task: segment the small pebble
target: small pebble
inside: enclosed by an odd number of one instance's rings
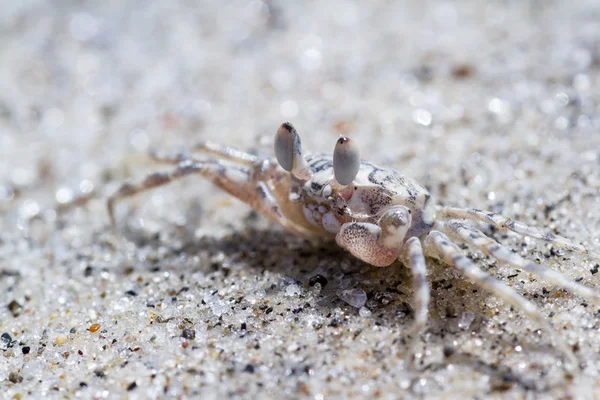
[[[184,339],[194,340],[195,338],[196,333],[195,330],[186,328],[182,331],[181,337],[186,338]]]
[[[99,324],[92,324],[89,329],[89,331],[93,333],[98,331],[100,329],[101,325]]]
[[[137,384],[134,380],[134,382],[130,383],[127,388],[127,391],[131,391],[135,389],[136,387],[137,389]]]
[[[12,338],[9,334],[5,332],[0,336],[0,344],[2,344],[2,346],[6,348],[10,347],[11,341],[12,343]]]
[[[301,289],[300,288],[298,285],[294,284],[293,284],[286,287],[286,295],[289,296],[295,296],[299,294]]]
[[[364,290],[357,288],[353,288],[355,289],[344,290],[340,293],[339,297],[345,302],[351,306],[359,309],[363,307],[367,300],[367,296]]]
[[[451,71],[453,77],[459,79],[464,79],[469,77],[473,75],[474,71],[473,67],[467,64],[461,64],[454,66]]]
[[[467,330],[475,319],[475,314],[471,311],[465,311],[461,316],[461,317],[458,323],[458,327],[463,330]]]
[[[244,367],[244,372],[246,372],[251,373],[251,374],[255,372],[255,367],[251,364],[247,364],[245,368]]]
[[[10,372],[8,376],[9,381],[14,384],[22,382],[23,378],[22,376],[15,372]]]
[[[19,304],[16,300],[12,300],[8,305],[8,308],[11,313],[15,318],[19,316],[21,313],[23,308],[21,304]]]
[[[309,280],[309,286],[316,286],[314,285],[318,283],[320,284],[322,288],[326,286],[328,282],[327,278],[322,275],[318,274],[314,276],[312,276]]]
[[[372,313],[368,308],[363,306],[359,310],[359,315],[362,317],[369,317],[373,314]]]
[[[65,335],[57,335],[55,339],[55,343],[58,345],[62,345],[66,343],[67,343],[68,339],[69,338]]]
[[[443,349],[443,353],[445,358],[451,357],[455,352],[455,348],[451,346],[445,346]]]

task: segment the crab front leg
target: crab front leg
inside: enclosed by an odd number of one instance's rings
[[[418,237],[412,237],[406,241],[401,255],[403,262],[408,266],[411,271],[412,275],[413,297],[414,301],[414,321],[409,333],[412,339],[410,356],[416,348],[416,344],[422,333],[426,330],[428,317],[428,310],[430,298],[430,290],[426,279],[427,271],[425,258],[421,243]]]

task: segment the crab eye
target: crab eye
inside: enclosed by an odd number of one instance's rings
[[[297,150],[301,154],[301,145],[299,136],[294,128],[291,124],[286,122],[280,126],[277,132],[274,145],[275,155],[281,167],[287,171],[292,171],[294,164],[295,153]],[[298,149],[294,149],[297,145]]]
[[[358,148],[351,139],[345,137],[341,137],[336,144],[333,155],[333,166],[335,178],[338,183],[342,185],[348,185],[355,179],[360,167],[360,156]]]

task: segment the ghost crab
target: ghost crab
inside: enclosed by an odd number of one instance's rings
[[[311,239],[316,236],[334,238],[339,245],[361,260],[378,267],[388,266],[397,260],[402,261],[412,272],[415,318],[410,334],[416,339],[426,329],[430,293],[426,278],[426,255],[438,258],[462,273],[466,278],[524,313],[542,328],[553,334],[551,326],[533,303],[477,267],[453,240],[473,246],[495,259],[521,269],[586,299],[596,305],[600,305],[600,296],[591,289],[573,281],[557,272],[525,259],[498,243],[467,222],[482,222],[548,243],[595,257],[600,256],[569,240],[487,211],[435,206],[429,193],[423,186],[393,170],[381,168],[368,162],[361,162],[356,145],[348,137],[341,137],[337,142],[332,156],[320,154],[303,154],[300,138],[295,128],[288,122],[278,128],[274,147],[276,159],[262,159],[236,149],[206,142],[192,149],[213,156],[204,160],[192,155],[167,156],[156,153],[151,154],[154,160],[176,166],[171,173],[153,173],[140,183],[125,183],[108,200],[108,211],[114,226],[114,205],[116,201],[189,175],[201,175],[220,188],[248,204],[292,233]],[[576,361],[565,341],[555,335],[555,343],[572,362]]]

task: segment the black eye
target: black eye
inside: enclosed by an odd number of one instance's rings
[[[333,166],[335,178],[338,183],[342,185],[348,185],[355,179],[360,167],[360,156],[358,148],[351,139],[345,137],[341,137],[336,144],[333,155]]]

